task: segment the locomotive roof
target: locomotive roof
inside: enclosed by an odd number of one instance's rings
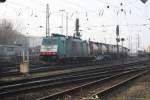
[[[57,34],[53,33],[52,36],[55,37],[66,37],[66,36],[61,34]]]
[[[53,32],[52,37],[59,37],[70,38],[79,39],[82,40],[80,38],[72,36],[67,36],[60,34],[54,33]]]

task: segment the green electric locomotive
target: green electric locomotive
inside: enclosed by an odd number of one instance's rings
[[[40,54],[40,59],[44,62],[50,62],[48,63],[55,62],[68,62],[77,61],[81,61],[85,60],[90,59],[89,54],[88,44],[87,41],[84,41],[79,38],[74,37],[70,36],[68,37],[63,35],[57,34],[52,34],[52,36],[50,37],[44,37],[42,43]]]

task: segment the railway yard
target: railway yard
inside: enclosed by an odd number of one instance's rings
[[[141,98],[148,98],[148,94],[149,90],[147,85],[149,84],[147,79],[146,78],[148,78],[150,68],[149,67],[149,62],[148,58],[136,59],[135,58],[127,61],[123,63],[124,64],[114,61],[107,63],[104,64],[95,62],[96,63],[89,64],[77,65],[67,65],[67,67],[69,66],[71,67],[66,69],[66,68],[59,65],[58,64],[56,69],[53,69],[52,66],[47,67],[42,71],[40,71],[36,70],[35,72],[31,72],[29,77],[25,77],[20,74],[13,74],[10,76],[7,72],[6,76],[1,75],[0,88],[0,97],[4,100],[59,100],[113,100],[130,100],[130,99],[127,98],[132,98],[131,100],[141,100],[141,99],[137,99],[137,97],[136,96],[132,97],[132,95],[139,95],[135,93],[137,92],[138,93],[142,90],[138,90],[141,84],[145,84],[144,87],[142,85],[142,89],[147,89],[144,91],[146,92],[141,95]],[[134,93],[130,94],[130,91]],[[142,99],[144,100],[149,100],[147,99]],[[137,83],[140,82],[142,83]]]
[[[0,76],[0,100],[150,100],[150,40],[149,36],[150,30],[150,0],[0,0]]]

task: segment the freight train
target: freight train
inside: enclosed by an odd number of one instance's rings
[[[67,36],[59,34],[51,34],[53,35],[49,36],[48,26],[45,28],[47,29],[46,33],[46,37],[43,38],[40,53],[40,60],[45,63],[50,63],[54,62],[61,63],[75,62],[96,60],[111,60],[115,58],[117,57],[115,56],[123,56],[122,58],[127,56],[130,50],[125,47],[113,45],[102,43],[95,42],[88,40],[90,41],[85,41],[80,38],[81,37],[79,27],[79,18],[76,18],[75,25],[75,31],[74,36]],[[117,48],[119,48],[119,52],[116,51],[118,51]]]
[[[111,60],[117,57],[117,46],[115,45],[108,44],[91,41],[83,41],[82,39],[72,36],[66,36],[58,34],[52,34],[52,36],[46,37],[43,38],[42,44],[40,52],[40,60],[45,63],[50,62],[48,63],[55,62],[59,63],[66,62],[80,61],[97,60],[105,59],[107,60]],[[125,47],[123,47],[119,45],[119,56],[127,57],[128,53],[129,53],[129,49]]]

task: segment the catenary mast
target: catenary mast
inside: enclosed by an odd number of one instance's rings
[[[46,37],[49,37],[50,36],[50,32],[49,19],[50,16],[49,11],[49,4],[47,4],[46,7]]]

